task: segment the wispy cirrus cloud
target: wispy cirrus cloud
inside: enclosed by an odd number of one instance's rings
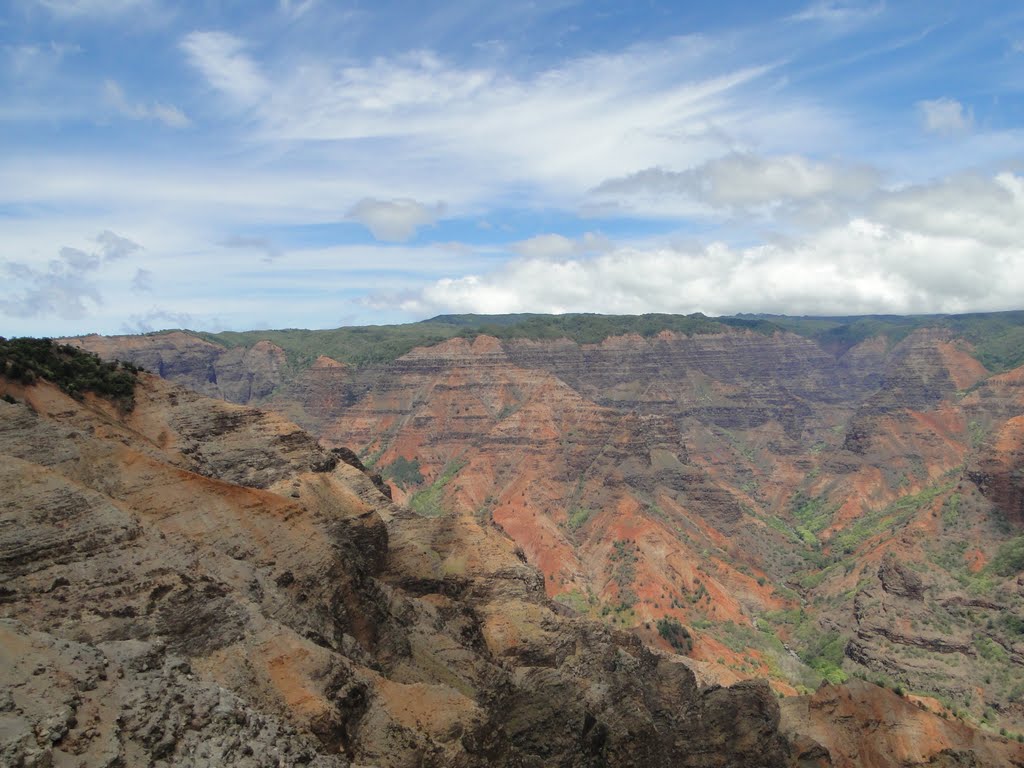
[[[243,40],[229,33],[218,31],[197,31],[189,34],[181,41],[181,46],[189,61],[204,77],[212,87],[240,105],[253,106],[269,93],[270,85],[248,54]]]
[[[886,6],[884,2],[870,3],[841,2],[840,0],[820,0],[807,6],[803,9],[790,17],[793,21],[814,22],[822,22],[832,24],[838,24],[859,23],[879,15],[885,11]]]
[[[713,42],[697,37],[676,39],[659,46],[637,46],[618,53],[583,56],[521,78],[493,69],[454,64],[430,52],[415,52],[357,65],[316,61],[269,66],[256,60],[243,40],[223,32],[190,33],[181,44],[194,68],[239,111],[256,118],[255,139],[266,142],[323,142],[340,150],[363,141],[388,142],[405,165],[400,173],[436,174],[439,182],[470,177],[484,190],[526,182],[551,189],[564,185],[575,189],[661,158],[698,159],[720,145],[722,134],[761,131],[763,137],[778,135],[781,114],[785,123],[821,124],[828,121],[812,107],[796,103],[762,122],[739,104],[740,94],[751,97],[748,87],[771,70],[770,65],[725,68],[715,64]],[[682,142],[677,138],[700,126],[712,127],[700,141]],[[386,149],[377,153],[377,166],[387,168],[391,157]]]
[[[270,238],[257,236],[233,235],[223,240],[220,244],[225,247],[243,251],[252,251],[260,253],[263,260],[269,262],[281,256],[283,251]]]
[[[130,101],[122,88],[116,81],[109,79],[104,82],[103,91],[104,100],[117,114],[132,120],[153,120],[172,128],[185,128],[192,124],[190,119],[177,107],[159,102],[149,103]]]
[[[153,0],[35,0],[39,5],[58,16],[65,17],[96,16],[112,16],[137,11],[145,7],[153,5]]]

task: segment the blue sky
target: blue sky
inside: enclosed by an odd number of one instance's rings
[[[783,312],[788,313],[951,312],[1021,308],[1024,287],[1024,6],[1016,2],[570,2],[407,2],[91,0],[6,0],[0,14],[0,334],[119,333],[175,326],[212,330],[402,322],[446,312]]]

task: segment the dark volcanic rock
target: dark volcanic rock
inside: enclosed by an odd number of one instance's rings
[[[919,575],[896,560],[895,556],[887,555],[879,568],[878,575],[883,588],[887,593],[919,601],[924,600],[924,585]]]

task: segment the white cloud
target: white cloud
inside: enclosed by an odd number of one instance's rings
[[[3,263],[3,271],[7,274],[6,286],[10,292],[7,298],[0,298],[0,313],[12,317],[20,318],[46,316],[55,316],[67,319],[80,318],[87,314],[89,305],[98,306],[103,301],[93,275],[100,263],[100,258],[75,248],[62,248],[59,258],[50,260],[44,268],[37,268],[25,262],[10,261]]]
[[[268,238],[264,237],[253,236],[233,235],[220,243],[222,246],[234,249],[259,252],[262,256],[262,260],[268,262],[274,260],[282,255],[281,249]]]
[[[141,245],[127,238],[121,236],[109,230],[105,230],[94,238],[100,247],[100,253],[105,261],[124,259],[130,255],[144,249]]]
[[[411,199],[380,200],[369,198],[363,198],[346,213],[347,217],[362,224],[369,229],[377,240],[395,242],[403,242],[411,239],[419,228],[436,222],[445,212],[446,206],[441,202],[428,206]]]
[[[108,79],[104,82],[103,92],[105,101],[120,115],[133,120],[155,120],[171,128],[186,128],[192,123],[187,116],[177,107],[156,102],[148,105],[142,102],[130,102],[120,85],[116,81]]]
[[[962,135],[968,133],[973,129],[974,121],[972,110],[966,108],[958,101],[946,97],[940,99],[919,101],[916,105],[924,127],[928,132],[951,136]]]
[[[139,268],[136,271],[131,283],[131,290],[138,293],[143,292],[152,292],[153,288],[153,281],[154,275],[152,271],[147,269]]]
[[[82,53],[81,47],[75,44],[61,43],[52,41],[45,45],[36,44],[5,45],[0,48],[9,62],[11,73],[21,82],[44,81],[53,75],[66,57]]]
[[[961,175],[930,184],[913,186],[884,195],[874,207],[874,216],[892,226],[927,236],[965,239],[995,249],[1007,248],[1024,242],[1024,181],[1022,177],[1003,172],[990,179],[976,174]]]
[[[853,22],[860,22],[881,14],[885,9],[885,3],[881,2],[872,5],[856,4],[834,0],[819,0],[789,18],[796,21],[819,22],[834,24],[847,24]]]
[[[123,323],[119,329],[121,333],[132,334],[140,334],[172,328],[181,329],[192,327],[195,318],[192,314],[172,311],[154,306],[146,311],[129,315],[127,322]]]
[[[92,251],[66,246],[60,248],[58,258],[50,259],[43,264],[36,260],[10,260],[0,263],[0,267],[7,275],[5,287],[9,296],[0,299],[0,313],[10,317],[25,318],[52,316],[70,319],[84,318],[91,310],[103,304],[98,278],[105,267],[141,250],[142,246],[109,230],[105,230],[92,239],[99,247]]]
[[[512,251],[520,256],[555,259],[569,256],[608,251],[613,247],[612,242],[602,235],[588,232],[578,239],[572,239],[559,234],[544,234],[514,243],[510,246]]]
[[[821,144],[821,136],[839,133],[823,110],[795,99],[780,105],[778,97],[748,88],[772,66],[725,66],[714,41],[699,37],[679,38],[653,45],[639,45],[618,53],[583,56],[522,78],[487,67],[458,66],[430,52],[416,52],[355,65],[310,59],[258,62],[240,39],[222,32],[194,32],[181,45],[210,86],[228,97],[242,115],[256,119],[254,141],[331,146],[349,161],[361,141],[372,139],[376,169],[396,175],[430,177],[442,185],[470,178],[482,195],[511,187],[534,194],[538,188],[555,197],[576,194],[608,178],[658,164],[691,165],[721,153],[726,145],[750,139],[768,147],[804,137]]]
[[[865,198],[877,189],[880,179],[877,171],[864,167],[842,167],[814,161],[795,155],[764,157],[748,153],[731,153],[678,173],[654,167],[620,178],[604,181],[594,191],[597,196],[650,196],[679,195],[715,208],[732,207],[747,207],[830,196],[845,199]]]
[[[714,315],[747,311],[795,314],[959,312],[1017,308],[1024,288],[1024,178],[1004,174],[992,179],[958,179],[931,187],[915,187],[891,193],[878,205],[877,218],[856,218],[842,225],[828,227],[799,240],[737,248],[726,245],[621,247],[592,258],[530,255],[517,258],[491,274],[441,279],[404,304],[406,310],[427,313],[446,311],[487,313],[588,311],[620,313],[700,311]]]
[[[132,23],[151,26],[164,23],[173,17],[173,10],[164,6],[161,0],[29,0],[43,8],[59,20],[71,22],[85,20],[103,23],[107,22],[128,20]]]
[[[186,53],[190,62],[207,79],[211,86],[243,105],[252,105],[266,96],[269,88],[268,83],[256,65],[246,53],[244,42],[231,34],[217,31],[197,31],[189,34],[181,41],[181,47]]]
[[[314,6],[317,0],[279,0],[279,7],[283,13],[292,19],[296,19],[302,16]]]

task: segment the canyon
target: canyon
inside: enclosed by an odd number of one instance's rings
[[[810,765],[1011,765],[1020,760],[1014,736],[1024,730],[1021,441],[1024,436],[1024,371],[1017,362],[1019,322],[1005,323],[1000,357],[963,323],[925,319],[874,323],[865,334],[855,318],[811,334],[794,319],[695,320],[694,328],[658,321],[638,332],[597,333],[596,337],[512,332],[532,319],[508,318],[476,328],[452,322],[453,331],[378,359],[346,359],[343,345],[307,337],[299,350],[280,331],[230,338],[175,332],[129,337],[87,337],[65,340],[106,357],[128,360],[196,392],[265,411],[308,430],[327,451],[350,448],[388,483],[390,526],[415,540],[427,534],[446,580],[483,567],[482,541],[499,548],[512,566],[534,573],[530,600],[559,621],[592,627],[686,668],[696,690],[745,692],[780,717],[789,756]],[[205,446],[205,436],[184,453],[192,470],[251,487],[267,462]],[[556,641],[527,641],[516,661],[529,668],[562,669]],[[492,601],[505,638],[524,632],[499,593]],[[417,599],[453,592],[404,576],[400,585]]]

